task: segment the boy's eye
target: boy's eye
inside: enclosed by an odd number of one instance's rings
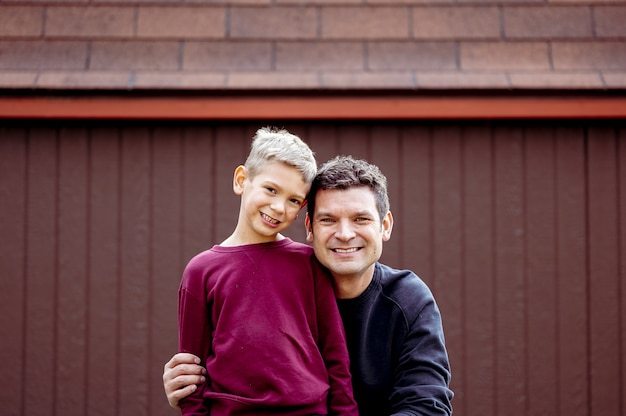
[[[275,195],[276,191],[274,188],[270,187],[266,187],[266,190],[271,193],[274,193]]]
[[[291,202],[299,206],[301,206],[302,203],[303,202],[297,199],[291,199]]]

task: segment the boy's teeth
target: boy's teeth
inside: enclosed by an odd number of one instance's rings
[[[277,224],[278,222],[278,221],[270,217],[265,214],[262,214],[262,216],[265,220],[274,224]]]

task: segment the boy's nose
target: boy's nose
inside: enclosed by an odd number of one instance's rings
[[[271,205],[272,210],[273,210],[278,213],[282,213],[281,214],[285,212],[285,202],[281,201],[274,201]]]

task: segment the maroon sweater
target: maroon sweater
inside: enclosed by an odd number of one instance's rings
[[[210,379],[191,396],[180,403],[183,415],[211,414],[215,416],[264,414],[314,415],[358,415],[353,396],[345,337],[330,278],[317,265],[310,247],[287,238],[276,242],[232,247],[215,246],[193,258],[185,268],[179,292],[179,351],[192,353],[202,358]]]

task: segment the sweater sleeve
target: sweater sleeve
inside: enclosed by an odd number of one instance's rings
[[[421,295],[423,306],[413,321],[408,323],[408,331],[402,345],[401,353],[396,370],[394,386],[390,396],[390,402],[393,416],[416,415],[452,415],[451,401],[453,392],[448,388],[451,376],[440,313],[433,297],[428,289],[423,288]]]
[[[178,320],[179,328],[179,352],[191,353],[201,358],[201,365],[206,366],[205,360],[209,353],[211,331],[210,326],[209,315],[205,298],[202,296],[203,290],[202,279],[186,268],[179,292]],[[183,415],[188,416],[205,415],[209,414],[208,406],[203,399],[203,393],[209,384],[208,380],[204,384],[200,385],[196,391],[178,403]]]
[[[315,278],[316,302],[319,333],[319,347],[326,365],[329,376],[330,391],[329,396],[329,415],[354,416],[358,415],[357,403],[354,399],[349,364],[349,359],[344,330],[337,306],[331,279],[313,260],[313,271]]]

